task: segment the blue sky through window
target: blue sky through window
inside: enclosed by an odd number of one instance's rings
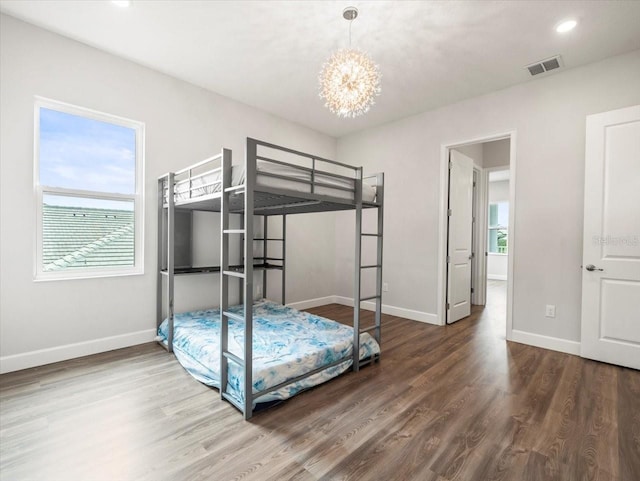
[[[53,187],[114,193],[135,194],[135,157],[136,131],[131,128],[45,108],[40,108],[40,184]]]

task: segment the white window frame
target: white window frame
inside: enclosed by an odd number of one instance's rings
[[[145,123],[100,112],[86,108],[36,96],[34,104],[34,191],[36,202],[36,230],[34,268],[34,280],[38,281],[92,278],[137,275],[144,274],[144,161]],[[135,153],[135,194],[123,194],[45,186],[40,184],[40,111],[43,108],[49,109],[134,129],[136,138]],[[123,266],[73,269],[45,272],[43,262],[43,196],[48,194],[120,201],[132,201],[134,205],[134,266]]]

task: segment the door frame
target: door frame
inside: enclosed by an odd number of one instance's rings
[[[507,294],[506,331],[506,339],[511,341],[513,328],[513,294],[514,288],[515,228],[516,184],[516,159],[517,131],[514,129],[509,131],[482,136],[466,140],[441,144],[440,179],[439,236],[438,263],[438,290],[437,309],[438,323],[442,326],[446,325],[447,268],[446,264],[448,231],[447,226],[447,211],[449,191],[448,178],[449,171],[448,167],[449,155],[450,150],[459,147],[498,140],[510,139],[510,151],[509,220],[508,232],[509,244]],[[480,197],[483,201],[487,199],[486,185],[488,176],[485,171],[484,179],[481,179],[481,190]],[[485,212],[478,232],[486,232],[488,219]],[[486,239],[480,243],[485,247],[484,252],[479,253],[484,259],[482,271],[486,272]],[[486,275],[483,282],[486,283]]]
[[[509,167],[505,166],[497,166],[495,167],[490,167],[484,168],[484,174],[485,172],[483,188],[486,195],[484,201],[485,218],[482,227],[487,234],[489,225],[488,224],[489,199],[490,177],[492,172],[509,171]],[[484,244],[483,248],[487,255],[485,255],[485,276],[483,282],[486,284],[488,280],[488,234],[484,240]],[[509,222],[511,222],[511,197],[509,200]],[[511,254],[510,241],[509,242],[509,251],[507,255],[508,263],[509,261],[509,255]],[[486,302],[486,287],[484,301]],[[509,278],[509,271],[507,274],[507,281]],[[508,233],[510,236],[511,233],[508,228]]]
[[[472,305],[486,305],[486,258],[479,254],[486,251],[486,246],[487,240],[486,235],[480,235],[486,222],[488,197],[488,191],[486,188],[486,182],[487,174],[485,169],[474,163],[474,173],[477,173],[474,197],[474,213],[475,221],[473,227],[473,232],[474,238],[472,248],[474,253],[479,253],[474,258],[472,262],[472,287],[474,291],[471,296]]]

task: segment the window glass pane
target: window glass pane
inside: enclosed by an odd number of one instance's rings
[[[508,226],[509,220],[509,206],[508,202],[502,202],[498,204],[498,211],[497,215],[498,225],[502,227]]]
[[[494,226],[498,225],[498,205],[496,204],[490,204],[489,209],[489,226]]]
[[[134,201],[118,201],[48,194],[43,196],[42,217],[42,228],[43,238],[42,243],[43,271],[48,272],[77,269],[134,266],[135,261],[134,226]]]
[[[489,205],[489,227],[507,227],[509,220],[509,206],[508,202],[500,202],[498,203],[493,203]]]
[[[497,230],[495,229],[490,229],[489,232],[489,247],[488,251],[491,253],[497,253],[498,251],[497,236]]]
[[[495,231],[497,234],[497,252],[503,254],[507,254],[507,230],[505,229],[497,229],[499,230]]]
[[[40,137],[39,141],[40,185],[81,190],[90,190],[114,193],[135,194],[135,160],[136,131],[131,128],[45,108],[40,108]]]
[[[493,203],[489,205],[489,221],[488,244],[488,252],[506,254],[508,253],[508,241],[507,237],[509,216],[509,206],[508,202],[500,202],[498,203]]]

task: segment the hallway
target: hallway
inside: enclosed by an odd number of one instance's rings
[[[470,318],[477,320],[480,325],[487,329],[488,333],[495,336],[503,341],[506,337],[506,321],[507,281],[497,280],[487,280],[487,290],[486,305],[472,305]],[[464,322],[464,319],[459,322]]]

